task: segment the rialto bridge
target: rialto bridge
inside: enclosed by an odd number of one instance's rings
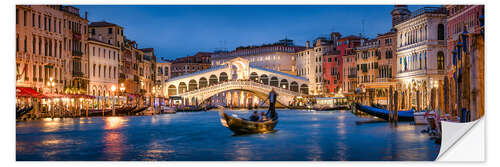
[[[180,96],[184,102],[192,104],[204,101],[219,93],[232,90],[239,90],[251,92],[260,98],[265,99],[272,88],[279,94],[277,101],[279,106],[288,106],[294,97],[307,95],[309,90],[308,85],[309,81],[305,78],[260,67],[249,65],[248,60],[241,58],[236,58],[221,65],[193,73],[172,78],[165,83],[162,87],[166,88],[164,94],[168,96]]]

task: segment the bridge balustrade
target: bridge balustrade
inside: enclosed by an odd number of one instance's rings
[[[215,90],[229,85],[232,86],[252,86],[257,88],[272,89],[274,88],[277,93],[294,94],[301,95],[305,95],[305,94],[278,87],[267,85],[252,81],[248,80],[244,81],[240,80],[233,80],[229,81],[223,82],[211,86],[199,89],[194,90],[179,94],[179,96],[190,96],[202,92],[210,90]]]

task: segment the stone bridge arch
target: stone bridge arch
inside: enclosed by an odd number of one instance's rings
[[[199,90],[206,90],[211,87],[218,86],[225,83],[235,81],[248,81],[256,84],[263,88],[268,89],[266,93],[270,91],[271,88],[275,88],[283,91],[287,91],[297,94],[307,95],[309,91],[309,81],[305,78],[282,72],[272,70],[257,66],[250,65],[247,59],[239,58],[235,58],[221,65],[193,73],[173,78],[167,81],[163,87],[168,88],[165,94],[169,96],[178,96],[187,95],[191,92],[196,92]],[[245,90],[258,94],[260,91],[252,90]],[[262,94],[265,91],[261,91]],[[182,97],[188,99],[188,97]],[[286,105],[288,103],[282,103]]]
[[[203,89],[197,90],[180,94],[178,95],[182,97],[189,100],[192,102],[194,97],[197,102],[202,102],[208,99],[213,96],[226,91],[234,90],[238,90],[252,92],[258,97],[262,99],[266,99],[269,92],[273,89],[279,94],[277,101],[277,107],[285,107],[289,105],[293,99],[297,96],[305,96],[305,94],[284,89],[280,89],[273,86],[268,85],[264,85],[256,82],[250,81],[229,81],[212,87],[208,87]]]

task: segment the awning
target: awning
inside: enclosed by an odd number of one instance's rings
[[[129,94],[127,95],[131,98],[136,98],[140,97],[140,95],[134,94]]]
[[[45,98],[93,98],[91,99],[95,98],[95,97],[91,95],[79,94],[64,94],[48,93],[50,94],[45,94]]]
[[[37,91],[32,88],[26,87],[16,87],[16,97],[39,97],[43,95],[37,92]]]
[[[65,97],[70,98],[83,98],[94,99],[95,97],[91,95],[79,94],[64,94]]]
[[[65,97],[61,94],[53,93],[47,93],[43,95],[46,95],[42,98],[61,98]]]

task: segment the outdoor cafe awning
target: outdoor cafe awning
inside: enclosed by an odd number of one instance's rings
[[[85,98],[89,99],[87,98],[93,98],[91,99],[95,98],[94,96],[82,94],[63,94],[51,93],[47,93],[49,94],[45,94],[45,98]]]
[[[95,98],[95,97],[91,95],[79,94],[67,94],[49,93],[43,94],[36,91],[35,89],[27,87],[16,87],[16,97],[24,97],[43,98],[80,98],[91,99]]]
[[[39,93],[35,90],[33,88],[25,87],[16,87],[16,97],[42,97],[43,95]]]

